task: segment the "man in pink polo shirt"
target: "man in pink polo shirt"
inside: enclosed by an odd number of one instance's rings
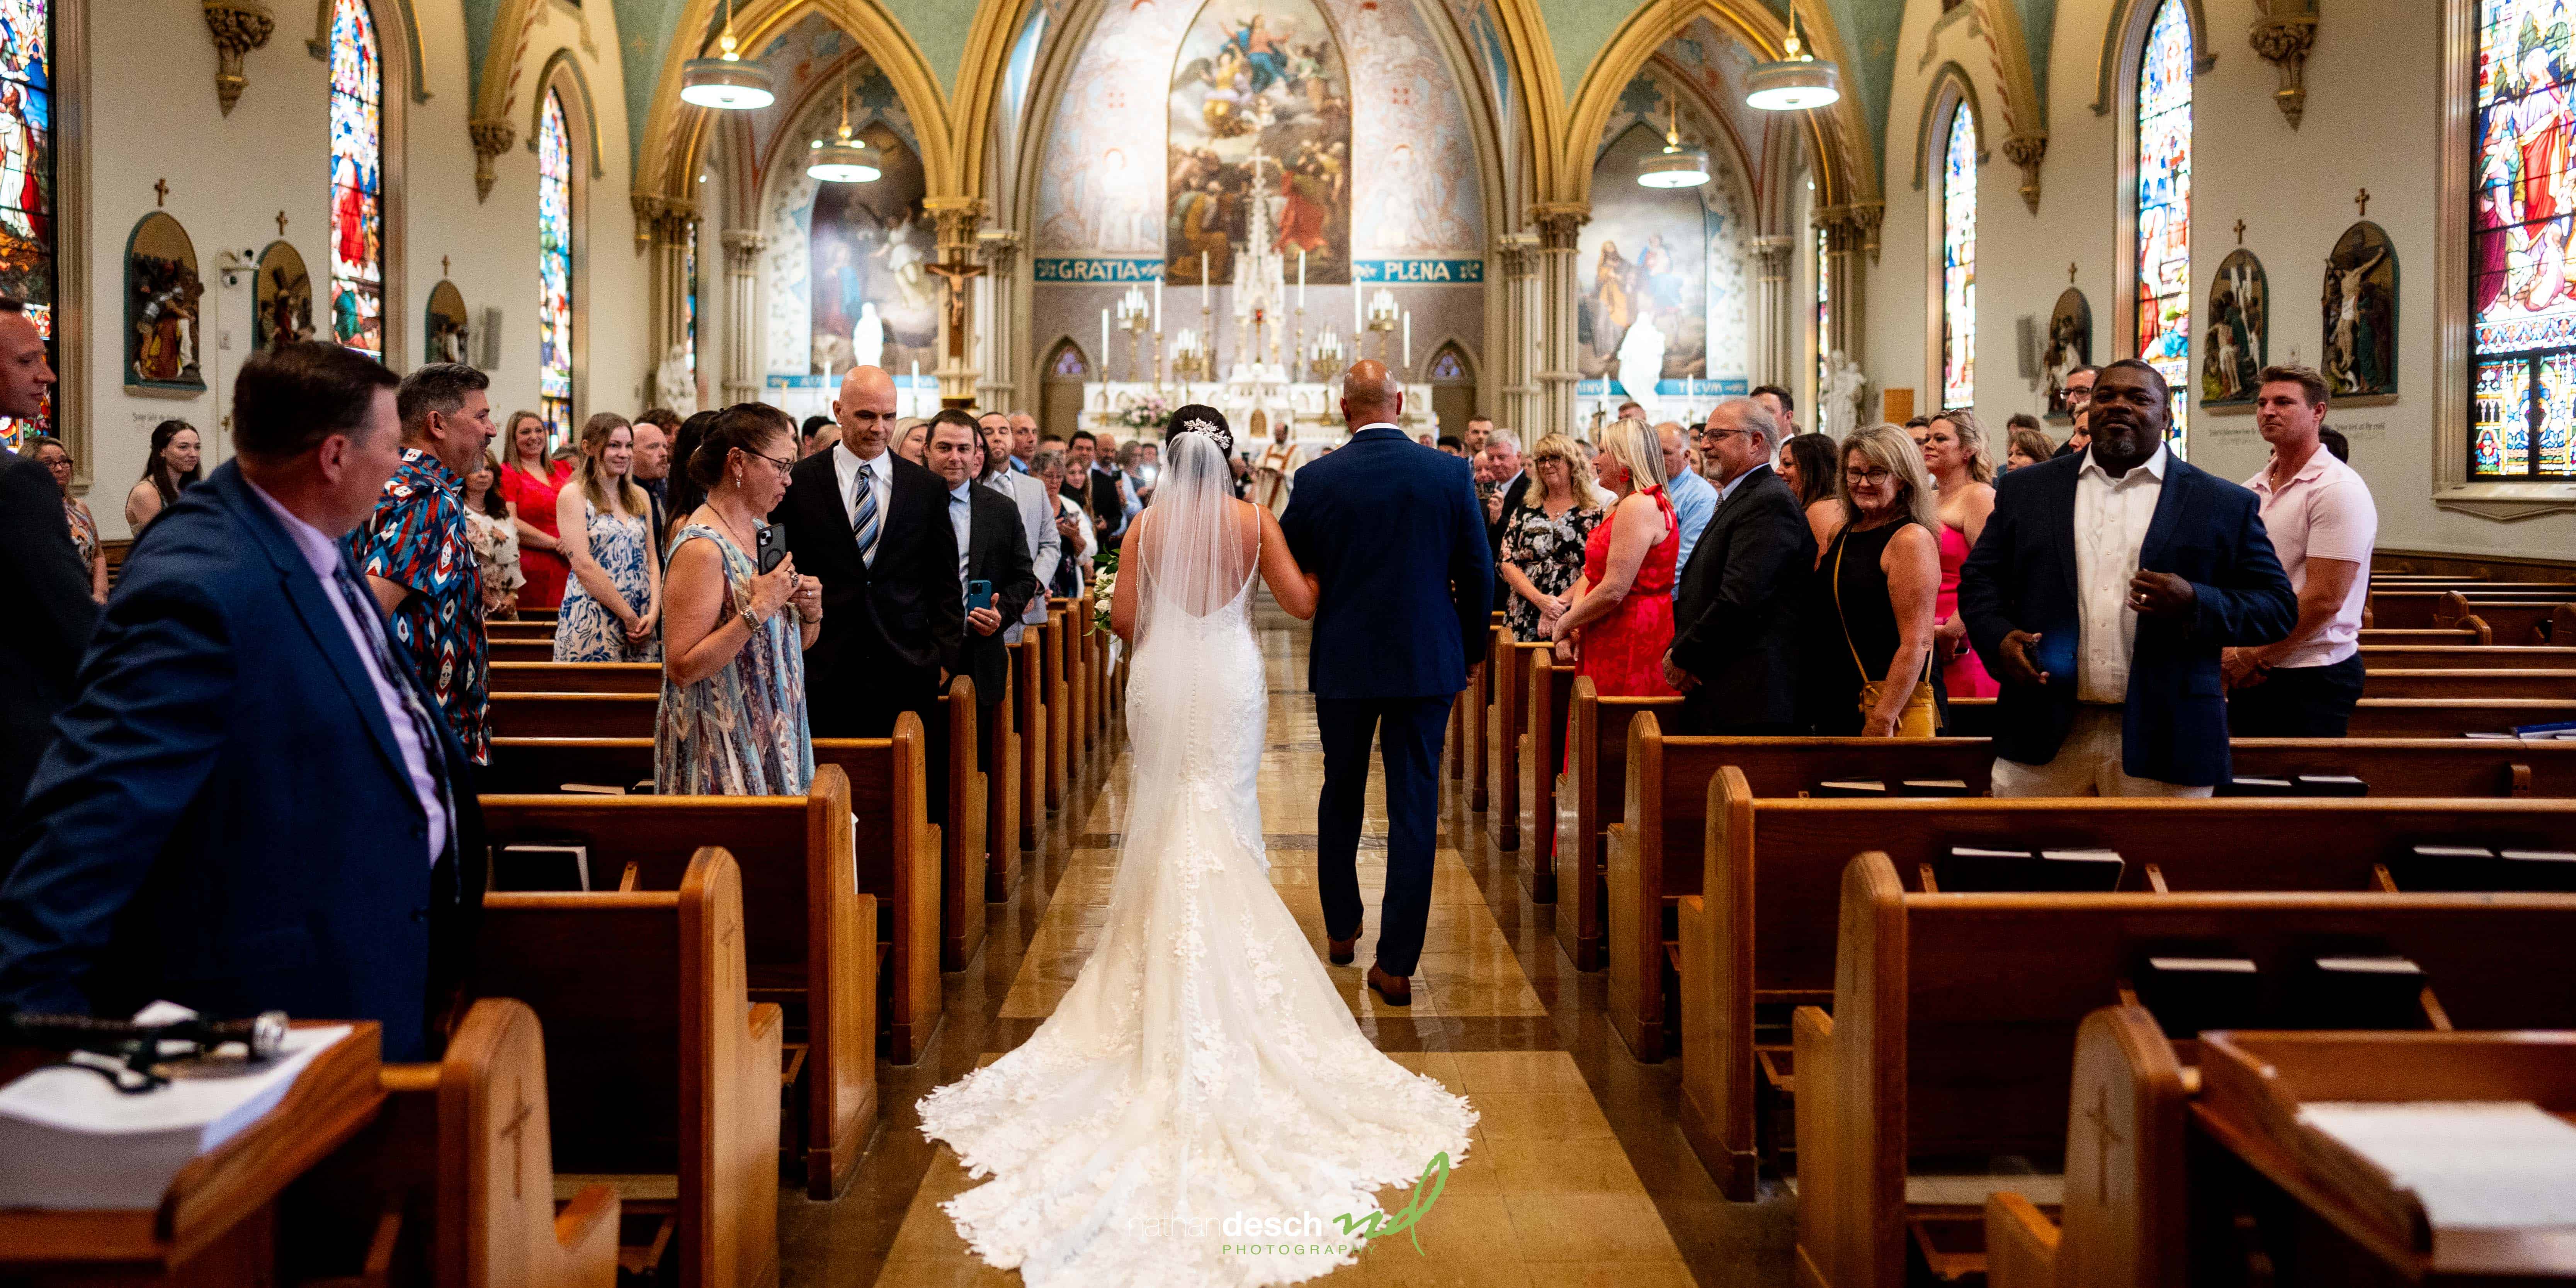
[[[2225,650],[2221,666],[2229,687],[2229,726],[2233,737],[2343,737],[2365,680],[2358,642],[2376,528],[2375,504],[2362,477],[2321,445],[2320,434],[2327,404],[2327,386],[2321,374],[2305,366],[2266,366],[2258,379],[2257,425],[2273,452],[2266,468],[2245,483],[2260,497],[2262,522],[2298,595],[2298,619],[2289,636],[2275,644]]]

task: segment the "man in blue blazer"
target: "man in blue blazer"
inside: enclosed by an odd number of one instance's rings
[[[1387,777],[1388,871],[1376,957],[1366,979],[1390,1005],[1407,1006],[1428,920],[1438,817],[1437,771],[1449,707],[1480,659],[1469,651],[1485,641],[1494,568],[1468,462],[1411,441],[1395,424],[1402,410],[1402,387],[1379,362],[1362,360],[1346,373],[1341,408],[1353,436],[1341,447],[1299,469],[1281,528],[1302,568],[1322,581],[1311,641],[1309,684],[1315,697],[1326,774],[1318,805],[1318,869],[1331,961],[1352,963],[1365,909],[1357,885],[1356,860],[1371,742],[1379,743]]]
[[[1994,510],[1960,574],[1959,610],[1978,653],[2000,679],[1992,788],[1996,796],[2205,796],[2231,772],[2220,650],[2285,638],[2296,618],[2296,597],[2260,521],[2258,499],[2246,489],[2191,466],[2168,451],[2169,393],[2161,374],[2142,361],[2124,360],[2104,367],[2092,391],[2089,448],[2000,478]]]
[[[368,515],[400,456],[394,375],[374,361],[332,344],[291,341],[245,362],[234,391],[238,455],[167,509],[131,555],[79,674],[81,694],[60,717],[10,841],[21,857],[0,889],[0,1008],[122,1016],[159,997],[223,1018],[280,1008],[298,1017],[377,1020],[387,1060],[422,1060],[436,1045],[429,1033],[461,964],[481,895],[484,852],[469,759],[423,688],[395,657],[381,611],[338,543]]]

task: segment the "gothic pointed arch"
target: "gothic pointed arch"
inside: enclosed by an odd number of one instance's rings
[[[534,343],[539,375],[539,404],[557,446],[567,441],[585,413],[590,332],[587,282],[589,204],[598,172],[596,106],[575,63],[556,59],[532,88],[533,112],[528,141],[537,158],[537,199],[530,214],[536,225],[537,258]]]
[[[2097,62],[2097,96],[2091,108],[2096,116],[2111,115],[2134,91],[2139,50],[2163,0],[2114,0]],[[2182,5],[2181,16],[2188,21],[2194,56],[2194,74],[2208,73],[2217,61],[2212,31],[2204,13],[2202,0],[2176,0]]]
[[[433,96],[424,73],[418,26],[411,0],[370,0],[387,51],[389,93],[397,86],[410,102],[429,102]],[[330,33],[337,0],[316,0],[315,35],[307,41],[307,52],[316,59],[328,62]]]

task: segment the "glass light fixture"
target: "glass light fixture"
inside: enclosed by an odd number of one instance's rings
[[[1637,181],[1643,186],[1654,188],[1675,188],[1694,187],[1707,183],[1710,177],[1707,151],[1697,146],[1683,147],[1678,132],[1677,103],[1668,97],[1668,127],[1665,144],[1661,152],[1639,159]]]
[[[829,142],[816,141],[811,153],[806,173],[817,181],[842,183],[862,183],[877,180],[881,173],[876,152],[867,142],[854,136],[849,121],[849,90],[846,80],[842,88],[841,116],[835,138]]]
[[[734,110],[751,110],[767,107],[775,101],[771,75],[765,65],[741,60],[732,26],[731,0],[727,0],[725,22],[719,38],[719,57],[691,59],[683,65],[681,101],[700,107]]]
[[[1755,109],[1769,111],[1793,111],[1827,107],[1840,100],[1838,67],[1830,61],[1820,61],[1803,51],[1797,32],[1795,8],[1793,3],[1783,59],[1757,64],[1748,75],[1746,103]]]

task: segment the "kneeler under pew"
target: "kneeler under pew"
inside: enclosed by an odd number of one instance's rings
[[[1896,1288],[1918,1279],[1958,1281],[1986,1271],[1984,1206],[1998,1188],[2045,1200],[2088,1178],[2069,1172],[2069,1079],[2079,1024],[2103,1005],[2149,1004],[2164,1029],[2186,1038],[2216,1027],[2498,1029],[2576,1027],[2576,975],[2534,968],[2534,946],[2564,943],[2576,932],[2576,895],[2352,893],[1943,894],[1908,891],[1886,853],[1858,855],[1842,872],[1833,1011],[1797,1009],[1798,1281],[1830,1288]]]
[[[775,1282],[778,1272],[777,1206],[783,1018],[779,1006],[749,997],[742,874],[723,847],[698,849],[675,890],[488,894],[472,984],[478,997],[519,997],[544,1023],[546,1083],[559,1188],[606,1183],[619,1190],[628,1216],[664,1215],[665,1225],[629,1220],[621,1256],[633,1264],[658,1264],[666,1244],[683,1288],[750,1288]]]

